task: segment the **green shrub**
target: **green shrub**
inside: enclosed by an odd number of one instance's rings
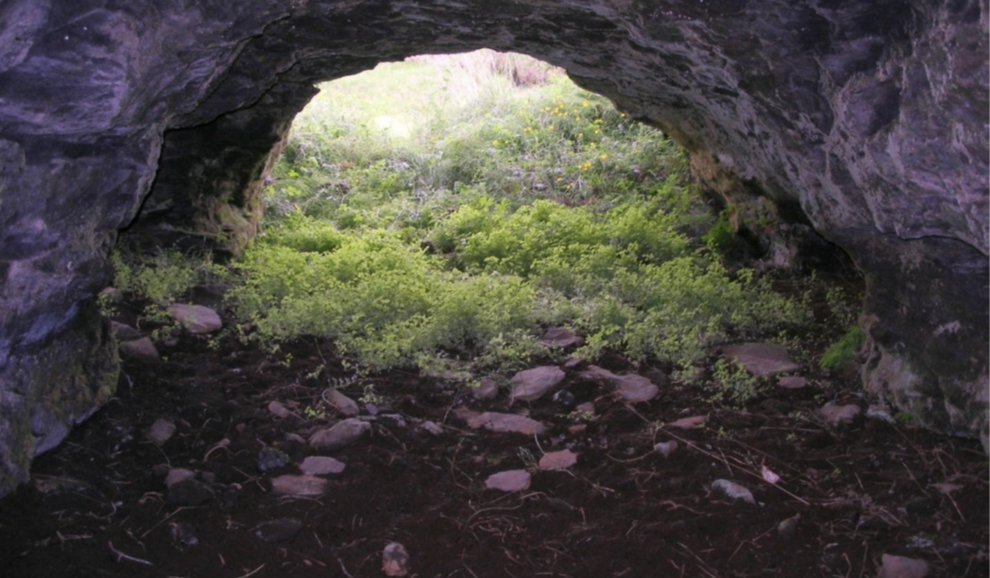
[[[865,341],[865,334],[861,328],[857,325],[852,327],[835,343],[823,354],[819,364],[823,369],[834,370],[843,368],[853,360],[856,354],[862,347]]]

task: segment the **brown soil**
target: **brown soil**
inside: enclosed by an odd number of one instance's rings
[[[873,577],[884,552],[924,559],[932,565],[932,576],[988,576],[988,461],[977,442],[943,437],[871,418],[843,431],[831,431],[815,421],[812,411],[830,400],[859,403],[851,380],[812,374],[810,388],[780,391],[744,412],[706,406],[697,390],[666,384],[657,400],[630,408],[570,373],[564,385],[579,403],[594,400],[599,413],[583,433],[569,434],[570,413],[547,398],[509,408],[504,391],[496,401],[476,403],[461,385],[397,371],[370,380],[384,399],[371,436],[333,455],[348,465],[321,498],[293,499],[271,495],[270,478],[298,471],[296,464],[260,474],[256,458],[263,445],[281,447],[298,463],[310,450],[285,438],[288,433],[306,434],[336,419],[275,418],[266,408],[276,398],[301,416],[306,407],[317,405],[327,380],[308,377],[330,354],[307,341],[285,349],[293,358],[287,366],[233,339],[224,339],[218,352],[207,348],[207,340],[186,335],[173,347],[160,348],[167,361],[159,365],[126,363],[118,397],[56,450],[36,460],[34,481],[0,502],[0,568],[4,577],[363,577],[381,576],[381,553],[387,542],[400,541],[410,553],[413,575],[424,577],[787,577]],[[484,490],[484,479],[496,471],[528,467],[519,450],[535,455],[568,446],[580,455],[571,472],[535,472],[529,491],[507,495]],[[542,438],[468,430],[452,411],[464,403],[475,410],[514,411],[525,409],[552,428]],[[215,498],[199,508],[169,506],[159,464],[213,473]],[[303,530],[288,544],[263,543],[251,532],[260,522],[287,517],[303,520]],[[712,482],[723,477],[750,487],[759,504],[732,503],[710,491]],[[148,426],[163,416],[178,424],[177,435],[160,449],[144,439]],[[703,429],[676,432],[656,425],[699,413],[711,416]],[[171,536],[177,523],[193,527],[199,545],[179,546]],[[666,460],[651,449],[656,442],[680,438],[682,449]],[[800,513],[796,534],[788,540],[777,533],[777,523]],[[418,419],[443,423],[446,432],[438,438],[416,426]],[[762,481],[757,474],[764,465],[783,477],[778,488]],[[83,482],[45,493],[37,489],[66,478]],[[362,395],[362,383],[343,387],[353,399]],[[409,423],[403,427],[380,415],[398,413]],[[609,369],[624,370],[621,360],[612,360]],[[150,564],[119,558],[114,550]],[[209,450],[226,438],[230,447]],[[330,373],[346,376],[338,365]]]

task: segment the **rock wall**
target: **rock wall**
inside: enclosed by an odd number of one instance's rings
[[[846,250],[869,280],[864,322],[870,337],[863,375],[866,386],[940,431],[971,435],[987,432],[988,268],[988,1],[812,0],[522,0],[512,3],[483,0],[244,0],[229,3],[204,0],[0,0],[0,469],[0,494],[26,477],[31,456],[51,446],[108,394],[116,360],[97,319],[94,296],[107,282],[107,256],[118,231],[134,223],[135,235],[232,248],[249,238],[257,216],[256,195],[268,161],[290,120],[312,94],[310,85],[412,54],[490,48],[528,53],[563,67],[581,84],[611,98],[631,115],[659,125],[690,151],[697,176],[735,203],[756,191],[794,226],[809,227]]]

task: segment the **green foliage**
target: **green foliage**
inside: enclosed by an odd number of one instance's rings
[[[715,364],[711,386],[712,392],[711,401],[718,404],[725,404],[741,406],[757,398],[765,392],[768,385],[766,381],[749,373],[741,364],[723,359],[719,359]]]
[[[823,355],[820,361],[820,366],[824,369],[834,370],[843,368],[852,361],[856,354],[862,347],[865,341],[865,332],[857,325],[850,328],[841,339],[832,345]]]
[[[178,299],[196,284],[226,277],[226,272],[224,268],[213,263],[211,256],[189,257],[175,249],[162,251],[151,255],[137,255],[121,250],[114,251],[110,257],[114,272],[114,284],[117,289],[129,292],[138,298],[146,300],[159,307],[166,307]]]

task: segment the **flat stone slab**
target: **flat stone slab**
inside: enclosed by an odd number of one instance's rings
[[[310,437],[309,444],[312,448],[320,450],[333,450],[342,448],[357,441],[371,430],[371,423],[355,418],[349,418],[338,423],[329,429],[319,430]]]
[[[827,423],[835,427],[847,426],[853,424],[862,414],[862,408],[855,404],[841,405],[837,405],[829,403],[817,411],[818,415]]]
[[[579,346],[583,344],[585,339],[577,335],[565,328],[557,327],[551,327],[544,333],[540,339],[541,343],[548,347],[566,349],[566,348]]]
[[[173,468],[168,471],[165,480],[165,484],[167,488],[171,488],[173,485],[189,480],[194,479],[196,473],[188,469],[178,468]]]
[[[580,374],[583,379],[614,388],[619,396],[628,403],[643,403],[654,399],[659,393],[659,388],[647,378],[636,374],[619,375],[598,366],[591,365]]]
[[[567,375],[559,368],[555,366],[543,366],[518,372],[511,380],[512,390],[510,396],[512,400],[533,401],[541,397],[559,384]]]
[[[882,564],[877,578],[925,578],[929,575],[930,569],[928,563],[923,560],[893,555],[883,554],[882,559]]]
[[[469,427],[473,429],[483,428],[491,431],[503,433],[517,433],[530,436],[542,434],[547,431],[547,427],[538,421],[520,415],[491,412],[475,413],[465,408],[455,409],[455,414],[466,422]]]
[[[755,499],[750,490],[739,484],[723,479],[719,479],[712,483],[712,490],[732,500],[743,501],[752,504],[756,503]]]
[[[708,416],[692,416],[678,419],[666,425],[671,428],[687,430],[691,429],[695,429],[703,425],[707,422]]]
[[[276,495],[293,496],[318,496],[324,494],[328,483],[326,480],[310,475],[282,475],[271,480],[272,490]]]
[[[345,464],[331,457],[317,456],[309,456],[304,459],[300,466],[300,470],[303,474],[313,476],[322,475],[339,474],[343,472],[346,466]]]
[[[538,465],[541,470],[558,470],[567,469],[573,466],[577,463],[578,455],[567,449],[559,451],[549,452],[543,455]]]
[[[511,470],[493,474],[486,479],[486,488],[510,493],[524,491],[530,488],[531,480],[531,474],[525,470]]]
[[[206,334],[218,331],[224,326],[217,312],[210,308],[198,305],[184,304],[173,304],[168,307],[167,311],[170,316],[184,326],[190,333],[199,334]]]
[[[331,405],[335,409],[342,414],[348,417],[356,416],[360,414],[360,408],[357,402],[335,389],[333,389],[324,396],[325,401]]]
[[[766,377],[799,370],[800,365],[791,360],[785,346],[772,343],[745,343],[725,348],[724,357],[739,363],[750,373],[757,376]]]
[[[780,387],[787,389],[801,389],[807,386],[807,379],[800,376],[788,376],[779,378],[778,383]]]

